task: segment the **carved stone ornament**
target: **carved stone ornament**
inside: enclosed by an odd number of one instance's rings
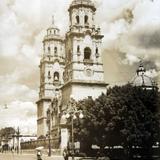
[[[85,75],[89,77],[93,76],[93,70],[91,68],[87,67],[85,69]]]

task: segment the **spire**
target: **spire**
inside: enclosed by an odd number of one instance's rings
[[[52,24],[54,27],[54,15],[52,15]]]
[[[143,62],[141,58],[140,62],[139,67],[137,70],[137,75],[139,75],[143,76],[146,70],[145,69],[143,65]]]
[[[47,30],[47,37],[49,34],[49,36],[51,35],[54,36],[52,35],[59,36],[59,32],[60,32],[59,28],[55,25],[55,20],[54,15],[52,15],[51,20],[51,24]]]
[[[49,28],[51,28],[58,29],[58,28],[55,24],[55,16],[53,14],[51,17],[51,24]]]

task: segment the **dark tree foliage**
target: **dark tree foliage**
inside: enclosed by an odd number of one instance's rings
[[[75,137],[83,143],[88,144],[88,147],[94,144],[98,145],[103,151],[105,146],[112,146],[119,145],[123,146],[128,156],[132,156],[131,154],[131,150],[133,146],[143,147],[147,154],[150,154],[152,146],[155,142],[160,141],[160,116],[158,112],[160,105],[160,98],[158,90],[146,90],[139,87],[134,87],[128,84],[124,86],[116,86],[108,90],[107,95],[103,94],[96,99],[95,101],[90,98],[86,99],[78,103],[78,107],[84,111],[85,118],[83,120],[79,120],[75,121]]]
[[[86,99],[82,101],[80,101],[77,105],[78,108],[82,110],[83,110],[83,114],[85,115],[85,118],[81,119],[77,119],[75,122],[74,120],[75,124],[74,123],[75,131],[75,136],[76,140],[81,141],[83,146],[84,151],[90,149],[92,144],[93,144],[94,128],[93,117],[95,117],[95,116],[92,112],[94,111],[92,111],[94,104],[95,106],[95,103],[92,98],[87,98],[89,99]]]
[[[12,135],[16,134],[15,133],[15,129],[11,127],[5,127],[7,128],[2,128],[0,131],[0,138],[3,138],[8,139],[12,137]]]

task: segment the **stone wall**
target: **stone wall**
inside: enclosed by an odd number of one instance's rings
[[[21,145],[21,149],[23,150],[27,150],[34,149],[38,147],[42,146],[45,148],[43,149],[48,149],[49,144],[49,140],[47,139],[41,139],[34,141],[22,142]],[[57,139],[51,139],[51,147],[54,151],[54,149],[58,149],[59,147],[59,140]]]

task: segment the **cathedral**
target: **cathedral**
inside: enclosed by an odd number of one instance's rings
[[[56,144],[63,148],[66,147],[69,135],[68,129],[62,119],[62,112],[69,106],[71,97],[76,101],[78,101],[88,97],[96,98],[102,93],[106,93],[106,89],[107,85],[104,80],[104,72],[102,60],[101,47],[103,36],[101,33],[101,29],[95,25],[95,18],[96,8],[91,0],[73,0],[68,9],[69,15],[69,28],[67,32],[64,37],[61,37],[60,31],[53,21],[52,24],[47,30],[47,33],[43,40],[43,55],[40,62],[40,84],[39,99],[37,102],[37,137],[48,135],[48,128],[51,133],[49,133],[54,140],[55,140],[54,144]]]
[[[68,30],[65,35],[65,37],[62,37],[59,29],[53,21],[51,25],[47,30],[47,32],[43,40],[43,54],[40,61],[40,84],[39,99],[37,102],[37,138],[46,137],[52,140],[52,148],[63,148],[67,147],[70,138],[72,137],[65,120],[63,119],[63,115],[68,108],[72,108],[74,103],[74,107],[76,108],[75,102],[89,97],[96,98],[107,91],[107,84],[104,79],[104,72],[101,47],[103,36],[99,27],[96,27],[95,20],[96,8],[94,4],[91,0],[73,0],[68,9],[69,15],[69,25]],[[140,86],[148,90],[153,89],[157,89],[155,82],[151,78],[146,75],[146,70],[141,62],[131,83],[134,86]]]

